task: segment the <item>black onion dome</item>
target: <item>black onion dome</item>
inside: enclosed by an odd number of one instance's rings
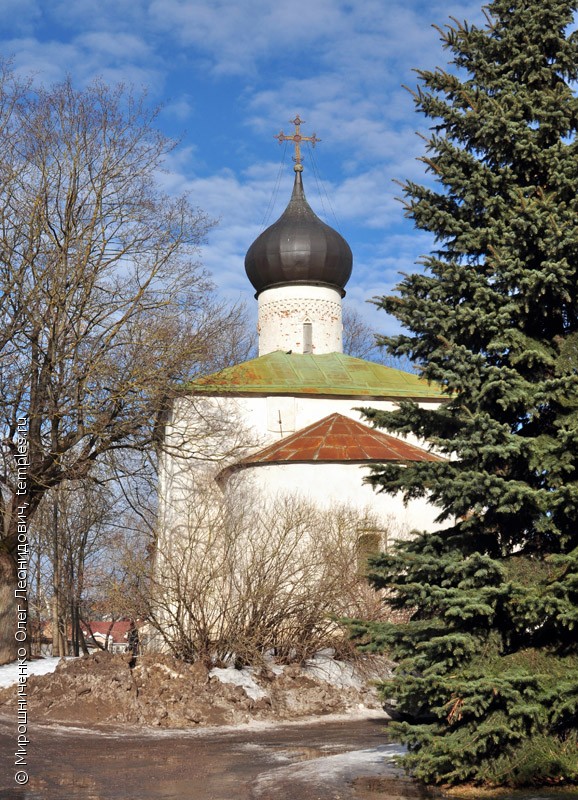
[[[339,233],[319,219],[308,204],[304,193],[300,171],[296,171],[292,197],[286,209],[279,219],[259,236],[250,247],[245,258],[245,267],[248,277],[258,294],[265,289],[284,284],[299,283],[334,286],[342,291],[352,272],[352,252],[347,242]]]

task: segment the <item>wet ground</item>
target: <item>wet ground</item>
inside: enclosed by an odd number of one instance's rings
[[[387,764],[400,747],[386,742],[383,719],[334,721],[312,724],[295,724],[265,728],[246,727],[233,730],[177,731],[151,732],[138,735],[115,732],[100,733],[60,727],[30,728],[28,759],[29,783],[24,787],[16,787],[14,762],[15,736],[12,720],[0,720],[0,761],[4,766],[0,784],[0,799],[5,800],[256,800],[347,800],[384,797],[362,782],[390,773],[396,788],[393,798],[420,798],[425,796]],[[355,789],[354,780],[362,781]]]
[[[98,732],[60,727],[30,727],[27,764],[29,780],[25,787],[15,786],[14,774],[20,767],[13,767],[16,736],[13,719],[1,718],[0,723],[0,800],[415,800],[432,796],[407,779],[392,764],[390,759],[401,750],[397,744],[387,742],[383,719],[333,720],[313,724],[295,723],[273,727],[127,733],[120,731]],[[526,795],[526,800],[541,800],[537,795]]]

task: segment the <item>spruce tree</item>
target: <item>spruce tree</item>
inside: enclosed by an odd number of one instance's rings
[[[432,411],[406,401],[390,414],[365,409],[376,426],[428,440],[445,460],[376,467],[370,481],[386,492],[402,491],[408,499],[427,496],[440,507],[440,531],[420,534],[373,561],[371,580],[376,587],[388,589],[391,607],[409,612],[410,622],[399,625],[358,624],[357,633],[374,649],[388,649],[398,663],[394,678],[384,686],[385,696],[393,698],[401,720],[395,726],[410,749],[404,763],[419,779],[437,783],[548,784],[578,781],[578,102],[574,92],[578,74],[578,35],[570,32],[577,4],[568,0],[494,0],[486,10],[486,25],[476,26],[454,21],[440,32],[444,48],[451,54],[451,70],[420,71],[414,104],[431,122],[423,160],[432,178],[430,185],[404,184],[406,211],[417,227],[435,235],[435,249],[423,259],[424,271],[403,276],[396,295],[378,301],[403,324],[406,332],[383,340],[393,355],[411,358],[426,378],[443,386],[448,401]]]

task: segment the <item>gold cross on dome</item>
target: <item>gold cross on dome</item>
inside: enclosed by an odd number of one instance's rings
[[[297,173],[303,171],[301,156],[301,142],[310,142],[314,148],[315,144],[321,140],[317,138],[315,132],[310,136],[302,136],[300,130],[300,126],[305,122],[297,115],[295,119],[291,121],[291,124],[295,125],[295,132],[291,135],[285,135],[282,129],[279,134],[274,137],[278,139],[280,143],[287,141],[293,141],[295,146],[295,155],[293,158],[295,165],[294,169]]]

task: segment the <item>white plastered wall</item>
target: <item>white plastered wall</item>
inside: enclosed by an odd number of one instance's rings
[[[293,285],[273,287],[260,293],[258,300],[259,356],[280,350],[284,352],[292,351],[296,353],[311,352],[318,354],[337,352],[342,352],[343,347],[342,342],[343,334],[341,294],[339,290],[327,286]],[[306,345],[305,323],[310,325],[311,337],[311,350]]]
[[[182,526],[190,504],[195,502],[195,493],[201,491],[204,481],[213,479],[222,469],[263,448],[334,413],[367,423],[358,408],[363,406],[392,411],[396,406],[393,401],[371,399],[291,396],[245,397],[184,397],[176,401],[166,432],[167,449],[161,460],[159,483],[159,537]],[[368,473],[358,465],[290,465],[244,469],[261,493],[273,496],[283,488],[305,493],[313,501],[325,504],[331,487],[331,497],[364,510],[370,507],[388,514],[394,513],[403,526],[418,527],[423,524],[424,529],[434,529],[435,510],[425,501],[412,501],[406,508],[400,498],[374,493],[371,488],[363,483],[363,476]],[[408,441],[421,447],[425,444],[414,437],[406,437]],[[202,431],[203,426],[208,424],[210,431]]]
[[[425,499],[412,500],[406,505],[401,494],[391,495],[376,492],[362,480],[371,473],[368,466],[358,464],[316,463],[261,464],[245,468],[235,473],[236,486],[244,484],[249,492],[273,502],[277,497],[289,491],[329,512],[341,506],[346,506],[357,510],[361,517],[365,511],[375,517],[387,541],[405,538],[414,530],[425,530],[432,531],[440,527],[435,518],[439,512]]]
[[[338,413],[362,422],[366,421],[356,407],[367,406],[384,410],[394,410],[395,402],[374,399],[275,396],[265,397],[227,397],[183,397],[176,401],[166,428],[166,449],[161,458],[159,474],[159,524],[156,561],[156,577],[166,587],[169,606],[172,602],[168,584],[181,542],[190,541],[192,521],[198,534],[205,524],[208,532],[219,530],[221,490],[229,499],[254,497],[272,506],[284,495],[291,495],[313,503],[329,513],[343,507],[358,512],[360,523],[369,518],[376,521],[369,534],[378,532],[384,544],[406,537],[413,529],[435,531],[437,510],[421,498],[404,505],[402,497],[376,493],[363,480],[369,469],[358,464],[313,463],[254,466],[232,471],[223,471],[246,456],[333,413]],[[172,631],[171,617],[165,610],[163,628]],[[357,538],[367,534],[366,527],[352,532]],[[219,488],[215,496],[216,478],[220,473]],[[150,646],[163,648],[162,643],[156,641]],[[218,498],[210,509],[211,497]],[[414,444],[424,444],[408,437]]]

